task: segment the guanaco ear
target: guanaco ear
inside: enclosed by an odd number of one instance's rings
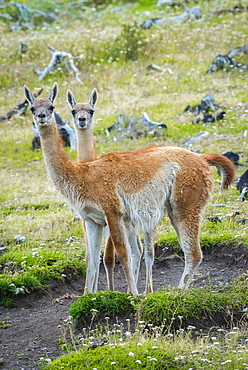
[[[26,99],[30,105],[32,105],[35,99],[33,95],[29,89],[25,84],[24,87],[24,94]]]
[[[94,88],[91,94],[89,102],[92,106],[94,109],[94,107],[97,102],[98,98],[98,94],[96,89]]]
[[[57,82],[55,82],[48,97],[49,100],[53,103],[55,100],[57,96],[58,92],[58,86]]]
[[[67,91],[67,100],[71,108],[72,110],[73,108],[76,104],[76,101],[73,94],[69,88]]]

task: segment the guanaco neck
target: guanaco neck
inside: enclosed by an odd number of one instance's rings
[[[46,165],[49,174],[54,184],[59,191],[65,196],[69,199],[71,193],[70,189],[76,186],[77,172],[76,167],[70,160],[64,149],[63,142],[56,123],[54,118],[52,124],[38,128],[41,140],[41,144]]]
[[[95,142],[93,134],[93,129],[91,128],[87,128],[85,129],[78,129],[76,130],[77,138],[77,161],[79,162],[84,161],[88,161],[92,160],[96,158],[96,155]]]

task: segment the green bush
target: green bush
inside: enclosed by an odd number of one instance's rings
[[[133,304],[137,299],[125,293],[116,292],[108,291],[104,291],[106,292],[89,293],[81,297],[75,302],[71,306],[69,313],[78,323],[84,324],[92,318],[92,314],[102,314],[106,316],[120,316],[124,313],[126,314],[134,312],[134,308]]]

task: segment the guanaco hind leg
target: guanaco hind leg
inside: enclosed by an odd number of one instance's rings
[[[129,243],[127,231],[123,221],[116,215],[112,214],[107,217],[109,229],[113,244],[114,244],[116,253],[119,260],[122,266],[128,283],[128,289],[133,295],[138,295],[137,286],[134,277],[132,266],[132,260],[130,244]]]
[[[169,217],[178,237],[180,245],[184,253],[185,263],[185,267],[178,286],[179,288],[184,289],[188,288],[193,278],[195,272],[197,268],[200,264],[202,260],[202,254],[200,246],[199,238],[200,224],[200,216],[198,212],[192,211],[191,215],[188,214],[187,217],[181,219],[180,220],[178,216],[176,217],[171,207],[168,207],[168,213]]]

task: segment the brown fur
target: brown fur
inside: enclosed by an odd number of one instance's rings
[[[111,153],[89,162],[83,162],[75,164],[70,161],[63,148],[62,141],[53,117],[47,111],[47,123],[39,122],[39,109],[43,110],[45,102],[38,97],[33,103],[33,97],[27,88],[26,95],[31,104],[36,108],[34,115],[41,139],[42,146],[48,172],[56,187],[65,197],[70,205],[87,219],[95,220],[96,212],[102,215],[102,219],[107,221],[110,231],[111,238],[126,276],[129,289],[133,294],[137,294],[137,287],[130,266],[131,259],[126,229],[132,223],[137,222],[146,234],[150,229],[155,227],[161,216],[156,216],[157,211],[162,212],[166,208],[169,216],[177,234],[185,256],[185,269],[179,284],[180,288],[187,288],[202,257],[199,241],[199,234],[201,213],[208,201],[212,185],[212,175],[208,165],[213,165],[219,167],[223,173],[222,188],[226,189],[232,182],[234,178],[234,167],[228,159],[217,154],[197,154],[181,148],[173,147],[159,147],[155,146],[121,153]],[[52,103],[55,98],[56,94],[56,84],[50,94]],[[90,283],[87,270],[86,286]]]

